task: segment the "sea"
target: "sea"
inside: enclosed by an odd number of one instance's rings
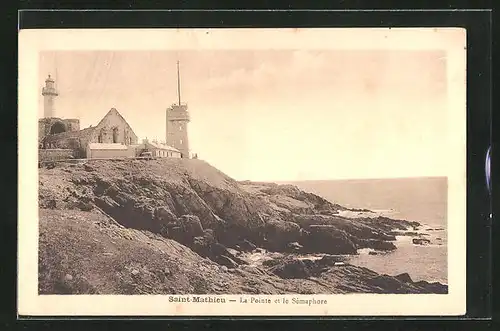
[[[379,255],[369,255],[369,249],[360,250],[358,255],[350,258],[350,264],[366,267],[377,272],[394,276],[405,272],[409,274],[414,281],[424,280],[429,281],[438,281],[444,284],[448,284],[447,264],[447,177],[419,177],[417,178],[378,179],[334,180],[323,180],[288,182],[304,190],[318,195],[332,202],[349,208],[368,209],[392,218],[416,221],[423,225],[418,231],[426,234],[425,238],[430,239],[431,245],[414,245],[410,236],[397,236],[396,244],[397,250]]]

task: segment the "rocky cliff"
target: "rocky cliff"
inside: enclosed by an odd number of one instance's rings
[[[349,218],[338,215],[346,208],[292,186],[269,183],[237,182],[201,160],[163,159],[159,160],[124,160],[90,161],[83,163],[56,163],[44,165],[39,171],[40,241],[40,292],[45,293],[276,293],[447,293],[446,285],[411,281],[407,275],[398,278],[378,274],[370,270],[339,262],[341,255],[356,254],[359,248],[371,248],[384,251],[396,249],[394,231],[419,227],[418,223],[379,217]],[[275,254],[271,262],[256,265],[249,256],[259,251]],[[319,252],[325,256],[317,260],[297,257]]]

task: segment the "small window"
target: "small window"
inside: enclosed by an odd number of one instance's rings
[[[114,128],[113,129],[113,143],[118,143],[118,128],[116,127]]]
[[[182,125],[179,125],[179,131],[182,131]]]
[[[181,146],[183,144],[183,140],[181,138],[180,142]]]

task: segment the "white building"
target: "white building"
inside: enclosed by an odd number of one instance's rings
[[[128,146],[123,144],[117,143],[88,143],[86,153],[87,158],[92,159],[98,159],[103,158],[107,159],[118,158],[124,158],[135,157],[135,151],[133,147],[129,145]]]
[[[144,152],[151,152],[153,157],[164,157],[181,158],[181,152],[177,149],[166,144],[157,142],[152,142],[144,139],[143,144],[141,144],[136,147],[137,155],[139,155]]]

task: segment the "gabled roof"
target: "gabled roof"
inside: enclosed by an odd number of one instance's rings
[[[125,145],[116,143],[91,143],[87,145],[89,149],[98,150],[126,150],[129,148]]]
[[[125,119],[117,110],[116,108],[111,108],[106,114],[99,122],[96,126],[97,127],[99,127],[106,117],[112,113],[116,113],[124,122],[132,132],[134,132],[132,128],[128,122]]]
[[[181,152],[177,149],[173,147],[162,143],[158,143],[150,142],[149,141],[144,144],[148,145],[153,148],[178,152],[180,153]]]

